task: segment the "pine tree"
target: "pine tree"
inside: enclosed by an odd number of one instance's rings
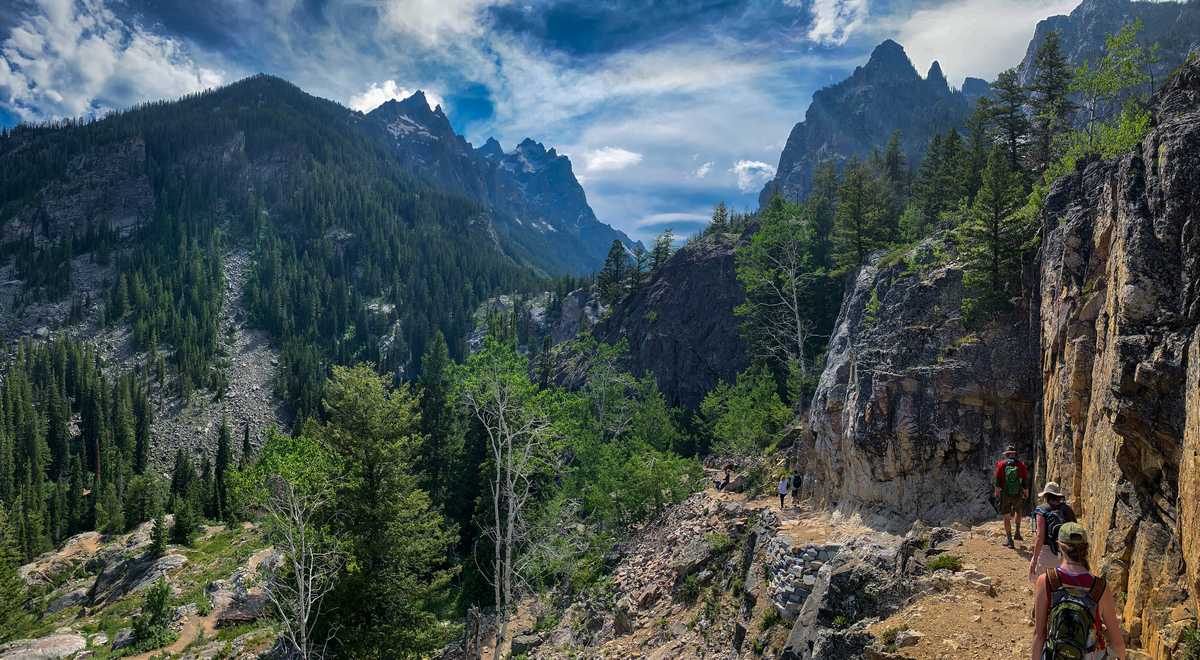
[[[252,464],[253,450],[250,437],[250,426],[248,420],[244,425],[241,453],[239,457],[239,464],[238,469],[244,471]]]
[[[994,100],[991,105],[991,119],[1007,152],[1010,171],[1019,171],[1022,159],[1022,154],[1028,139],[1030,124],[1025,108],[1029,101],[1026,89],[1019,83],[1019,72],[1015,69],[1008,69],[1000,73],[992,87]]]
[[[1006,151],[998,145],[990,155],[982,180],[982,185],[966,221],[958,230],[964,271],[964,282],[973,295],[965,305],[964,312],[975,312],[998,308],[1014,291],[1014,284],[1020,273],[1020,259],[1025,236],[1016,212],[1023,201],[1023,190],[1018,173],[1010,169]]]
[[[673,233],[672,229],[668,228],[656,237],[651,256],[651,264],[650,269],[652,274],[658,273],[670,257],[673,251]]]
[[[462,431],[458,427],[450,399],[450,389],[453,385],[452,364],[447,344],[441,332],[437,332],[421,359],[420,398],[422,442],[418,454],[416,473],[422,475],[425,487],[434,502],[444,508],[449,499],[453,475],[461,456],[463,445]]]
[[[230,513],[227,509],[227,487],[226,478],[231,462],[231,435],[227,419],[222,418],[218,434],[218,443],[215,461],[214,486],[214,518],[220,520],[227,520]]]
[[[0,501],[0,643],[18,637],[32,620],[25,608],[27,593],[24,581],[19,576],[17,571],[23,559],[19,546],[19,541],[8,512],[4,509],[4,503]]]
[[[710,227],[713,232],[719,233],[728,231],[729,227],[729,214],[725,202],[721,201],[714,207]]]
[[[181,497],[185,497],[190,491],[191,484],[196,478],[195,472],[190,459],[181,447],[177,452],[175,458],[170,488],[170,505],[173,509],[175,504]]]
[[[1061,49],[1059,32],[1051,31],[1035,53],[1033,79],[1029,87],[1032,118],[1033,163],[1035,172],[1041,172],[1056,159],[1054,148],[1055,137],[1070,129],[1075,105],[1070,99],[1069,94],[1072,78],[1072,71]]]
[[[629,265],[627,278],[629,289],[634,292],[644,283],[647,272],[649,257],[644,247],[639,242],[633,246],[633,257]]]
[[[166,553],[168,541],[168,529],[164,513],[160,511],[157,516],[153,519],[153,526],[151,532],[151,543],[149,553],[154,557],[160,557]]]
[[[613,240],[604,264],[597,278],[597,283],[602,301],[606,304],[612,304],[616,302],[622,297],[625,283],[625,273],[628,256],[624,245],[618,240]]]
[[[187,546],[191,544],[192,539],[199,523],[193,496],[184,495],[177,498],[174,508],[174,523],[171,530],[171,539],[175,544]]]
[[[838,201],[835,218],[834,243],[837,266],[854,268],[863,264],[871,252],[886,244],[889,239],[882,226],[878,182],[862,163],[853,160],[847,165],[844,177],[838,192]]]
[[[106,534],[115,534],[125,531],[125,521],[122,503],[116,485],[111,480],[105,482],[100,489],[101,494],[96,509],[96,526],[98,530]]]

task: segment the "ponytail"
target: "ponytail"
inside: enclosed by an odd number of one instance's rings
[[[1073,545],[1065,543],[1061,539],[1058,543],[1061,551],[1068,559],[1083,566],[1090,572],[1090,565],[1088,560],[1089,548],[1089,543],[1081,543]]]

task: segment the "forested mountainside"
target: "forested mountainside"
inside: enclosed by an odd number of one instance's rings
[[[402,161],[416,174],[427,178],[440,188],[476,200],[493,210],[492,226],[504,246],[521,261],[551,274],[588,275],[601,265],[614,239],[632,247],[632,241],[622,233],[598,221],[574,175],[568,158],[527,137],[508,153],[492,138],[477,149],[454,131],[440,107],[431,109],[423,92],[401,101],[389,101],[367,114],[368,119],[383,124]]]

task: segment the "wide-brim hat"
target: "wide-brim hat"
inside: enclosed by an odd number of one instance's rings
[[[1047,495],[1053,495],[1060,498],[1065,498],[1065,494],[1060,486],[1057,482],[1051,481],[1046,483],[1039,495],[1040,497],[1044,497]]]
[[[1015,445],[1008,445],[1005,450],[1004,454],[1014,454],[1018,453]]]

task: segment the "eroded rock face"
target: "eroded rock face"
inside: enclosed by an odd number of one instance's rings
[[[808,470],[816,478],[818,495],[844,509],[867,510],[899,524],[919,519],[931,522],[978,519],[996,515],[989,501],[991,466],[1008,444],[1015,444],[1027,459],[1033,455],[1036,430],[1036,356],[1031,327],[1019,311],[981,330],[969,330],[962,324],[960,310],[964,293],[961,270],[953,263],[937,264],[929,241],[918,246],[906,262],[884,267],[879,254],[849,283],[811,408]]]
[[[1043,429],[1048,474],[1070,492],[1092,537],[1092,562],[1107,567],[1114,585],[1125,594],[1125,625],[1147,645],[1169,621],[1162,617],[1170,606],[1200,592],[1197,467],[1200,424],[1197,327],[1200,322],[1200,65],[1193,64],[1159,94],[1155,126],[1134,152],[1114,161],[1096,163],[1059,181],[1048,196],[1041,268],[1041,339],[1044,388]]]
[[[723,380],[731,383],[748,364],[744,343],[739,334],[739,320],[732,311],[744,300],[744,293],[736,278],[734,252],[740,238],[734,234],[714,234],[691,243],[672,256],[653,279],[615,306],[610,315],[595,326],[594,335],[603,342],[614,343],[626,338],[629,348],[630,367],[637,376],[650,371],[670,404],[696,409],[706,392]]]
[[[72,633],[62,633],[36,639],[16,641],[0,646],[0,660],[45,660],[71,657],[82,650],[87,646],[87,642],[82,636]]]

